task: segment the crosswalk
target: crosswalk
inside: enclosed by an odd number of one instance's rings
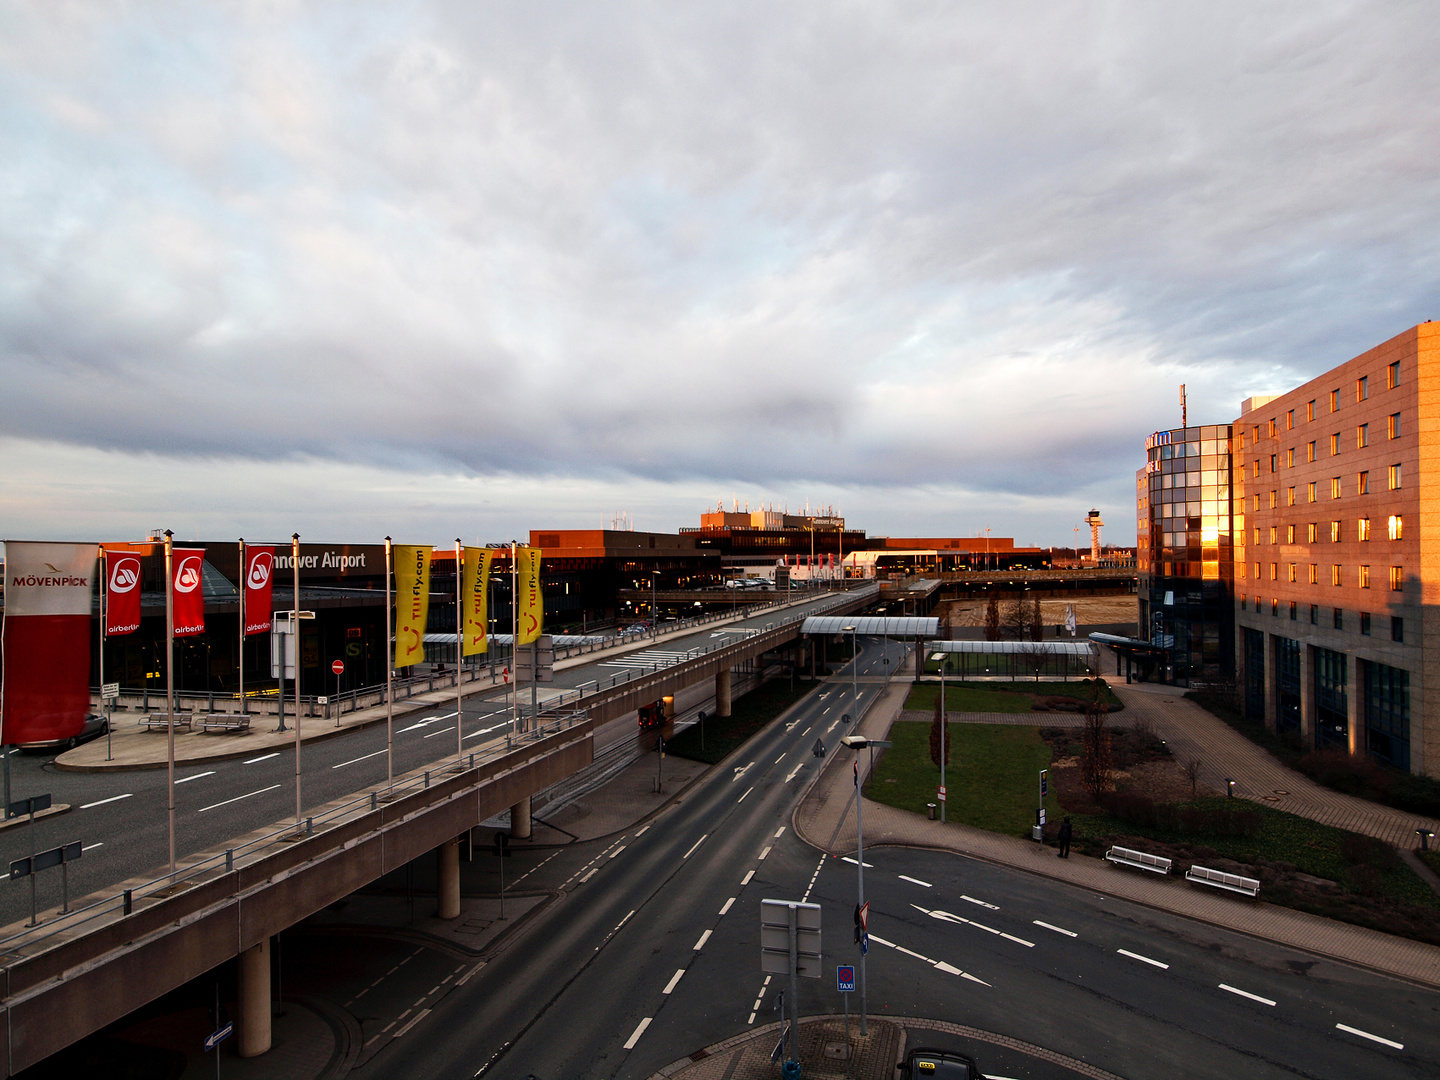
[[[693,656],[694,652],[654,649],[649,649],[599,662],[597,666],[617,668],[640,669],[669,666],[685,661]]]

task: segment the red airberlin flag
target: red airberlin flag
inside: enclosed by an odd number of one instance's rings
[[[124,635],[137,631],[140,625],[141,611],[141,562],[139,553],[127,550],[106,548],[105,552],[107,572],[106,583],[106,636]]]
[[[204,618],[203,566],[205,549],[186,549],[174,548],[172,557],[174,575],[173,588],[173,632],[176,637],[204,634]]]
[[[274,547],[247,547],[246,552],[246,564],[244,576],[245,602],[245,631],[246,635],[267,632],[272,629],[272,603]]]

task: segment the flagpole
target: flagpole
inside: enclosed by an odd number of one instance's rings
[[[516,665],[515,678],[515,691],[512,704],[512,733],[518,737],[518,580],[517,543],[512,540],[512,663]]]
[[[457,771],[462,768],[463,752],[463,698],[461,682],[464,650],[463,645],[463,615],[462,602],[464,570],[464,551],[461,538],[456,539],[456,638],[457,646],[456,669],[457,711]]]
[[[173,563],[173,532],[167,529],[164,534],[164,549],[166,580],[166,667],[167,689],[167,731],[168,751],[167,762],[169,861],[171,876],[176,872],[175,816],[175,752],[174,741],[175,723],[174,700],[174,586]]]
[[[246,639],[246,618],[245,603],[247,586],[246,547],[244,540],[240,538],[238,543],[239,555],[239,569],[238,573],[239,587],[239,643],[238,660],[240,709],[243,716],[247,711],[244,693],[244,647]]]
[[[299,636],[300,607],[299,568],[300,564],[299,545],[299,534],[295,532],[292,536],[292,570],[293,592],[292,630],[295,644],[294,694],[295,716],[295,784],[297,829],[303,824],[301,782],[301,726],[300,689],[301,652]]]
[[[391,536],[385,536],[385,590],[386,594],[385,611],[385,654],[387,725],[387,790],[393,794],[393,702],[391,626],[391,587],[392,541]]]
[[[99,677],[101,693],[101,705],[106,717],[107,753],[107,760],[113,760],[113,753],[110,726],[110,712],[105,695],[105,647],[107,636],[106,604],[108,588],[108,566],[105,547],[101,546],[99,552],[100,575],[98,580],[100,621]]]

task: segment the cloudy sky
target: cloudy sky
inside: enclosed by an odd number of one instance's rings
[[[1112,542],[1134,542],[1133,478],[1149,431],[1179,424],[1178,384],[1188,383],[1191,422],[1229,422],[1247,394],[1283,390],[1440,312],[1438,23],[1428,3],[967,4],[383,3],[0,1],[0,533],[17,538],[121,538],[168,526],[181,536],[506,540],[540,527],[597,527],[624,510],[637,528],[675,530],[717,501],[834,506],[871,534],[1012,534],[1024,543],[1069,544],[1086,510],[1101,508]]]

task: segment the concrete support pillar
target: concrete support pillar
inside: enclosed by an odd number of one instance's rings
[[[1264,654],[1266,667],[1264,674],[1264,691],[1265,703],[1264,722],[1267,729],[1273,732],[1277,729],[1278,699],[1277,658],[1276,641],[1273,635],[1266,634]]]
[[[1308,749],[1316,746],[1316,706],[1314,688],[1314,666],[1313,647],[1302,643],[1300,647],[1300,684],[1302,745]]]
[[[715,681],[716,717],[728,717],[732,715],[731,710],[732,703],[731,694],[731,672],[728,668],[716,674]]]
[[[511,823],[510,834],[512,839],[523,840],[529,840],[532,834],[531,813],[531,797],[527,796],[511,807]]]
[[[1361,753],[1365,745],[1364,724],[1364,691],[1360,661],[1351,653],[1347,653],[1346,666],[1346,693],[1348,720],[1348,752],[1353,755]]]
[[[269,1051],[272,1044],[272,1025],[270,942],[269,937],[239,955],[239,1053],[242,1058],[256,1057]]]
[[[453,919],[459,917],[460,909],[459,837],[450,840],[437,849],[438,865],[437,908],[437,917],[444,919]]]

